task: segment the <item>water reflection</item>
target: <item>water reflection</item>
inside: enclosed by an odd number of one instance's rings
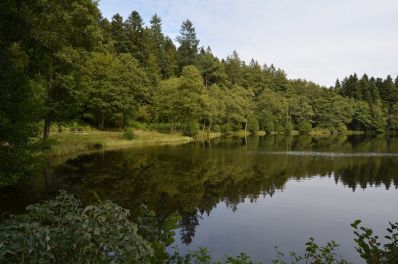
[[[386,190],[398,187],[398,142],[397,138],[379,137],[372,138],[355,136],[349,137],[313,138],[306,136],[293,137],[267,136],[268,137],[226,138],[178,146],[145,147],[119,151],[112,151],[79,156],[60,164],[50,164],[44,176],[38,176],[29,187],[20,192],[20,200],[14,197],[7,203],[23,203],[45,197],[59,189],[65,189],[78,194],[86,202],[95,201],[95,194],[104,199],[109,199],[131,210],[134,217],[141,203],[146,204],[163,219],[177,210],[182,216],[180,234],[182,243],[189,244],[194,240],[196,231],[203,218],[208,216],[216,206],[222,203],[232,212],[237,212],[239,204],[254,203],[267,197],[271,198],[284,190],[289,180],[300,181],[314,177],[331,179],[337,184],[341,184],[354,191],[372,186],[382,187]],[[9,209],[6,205],[3,210]]]

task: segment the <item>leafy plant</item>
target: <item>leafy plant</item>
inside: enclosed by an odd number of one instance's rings
[[[398,222],[394,223],[389,222],[389,226],[387,229],[388,234],[384,238],[388,241],[384,244],[382,246],[380,241],[379,236],[373,234],[373,230],[362,226],[360,226],[362,220],[355,220],[351,225],[354,229],[355,238],[354,239],[357,245],[356,250],[365,261],[370,264],[393,263],[398,263]]]
[[[196,122],[189,122],[191,123],[183,124],[182,126],[182,130],[184,135],[187,136],[191,136],[189,137],[196,136],[198,134],[199,130],[199,124]]]
[[[177,250],[174,251],[174,254],[169,257],[166,262],[168,264],[189,264],[193,263],[198,264],[219,264],[223,263],[228,264],[255,264],[252,262],[250,257],[243,253],[236,257],[226,256],[225,260],[213,262],[211,256],[206,248],[201,248],[201,246],[198,250],[194,251],[190,251],[185,255],[180,255],[179,251]]]
[[[344,264],[349,262],[337,255],[336,250],[338,246],[334,241],[327,242],[326,246],[319,246],[315,241],[312,236],[306,244],[305,254],[302,256],[294,252],[289,252],[290,261],[286,263],[286,258],[285,254],[281,252],[276,249],[277,257],[273,262],[273,264],[284,264],[288,263],[297,264],[301,263],[324,264]]]
[[[55,199],[38,204],[34,204],[27,207],[27,213],[19,216],[14,216],[3,222],[0,228],[0,263],[7,263],[101,263],[149,263],[149,259],[155,255],[150,243],[137,233],[139,228],[129,220],[129,211],[120,207],[109,201],[101,202],[83,208],[81,202],[72,195],[62,191]]]
[[[141,215],[137,220],[137,224],[130,221],[129,211],[120,207],[109,201],[100,201],[95,204],[83,207],[81,201],[71,194],[61,191],[54,199],[28,206],[26,214],[11,217],[0,224],[0,263],[151,263],[186,264],[194,263],[199,264],[254,264],[249,256],[243,253],[236,257],[226,256],[224,260],[213,262],[212,257],[206,248],[200,248],[195,251],[191,251],[184,255],[180,254],[177,247],[171,255],[166,250],[174,241],[175,232],[181,219],[178,214],[162,217],[157,216],[145,206],[141,205]],[[398,223],[390,223],[385,238],[387,242],[382,245],[378,238],[370,228],[362,227],[360,219],[351,224],[354,229],[356,250],[365,261],[370,264],[398,263]],[[349,262],[337,254],[337,244],[333,241],[327,242],[325,246],[318,245],[312,237],[306,244],[304,255],[299,255],[293,251],[286,255],[276,249],[277,258],[271,263],[278,264],[284,264],[288,263],[297,264],[303,263],[324,264],[345,264]]]
[[[169,256],[166,251],[166,248],[174,242],[175,230],[178,226],[178,222],[181,221],[181,216],[175,213],[167,217],[163,218],[158,217],[154,212],[148,209],[145,205],[141,205],[141,215],[138,219],[138,233],[151,243],[151,245],[154,251],[154,256],[150,259],[155,263],[163,263]]]
[[[259,125],[257,119],[253,117],[252,117],[248,119],[247,129],[251,132],[254,133],[258,131],[259,129]]]
[[[136,138],[134,137],[136,137],[132,128],[127,128],[124,133],[123,136],[124,138],[128,140],[132,140]]]
[[[310,132],[312,128],[312,126],[310,122],[306,121],[302,121],[298,123],[297,128],[300,133],[305,133],[303,134]]]

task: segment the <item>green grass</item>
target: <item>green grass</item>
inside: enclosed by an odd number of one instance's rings
[[[51,140],[55,142],[52,146],[49,152],[50,156],[65,156],[81,152],[94,151],[102,149],[112,149],[125,148],[148,144],[180,144],[189,142],[193,140],[193,138],[177,133],[173,134],[161,133],[151,130],[147,130],[137,129],[133,130],[135,138],[131,140],[126,139],[123,137],[124,131],[105,131],[93,129],[89,127],[84,127],[83,132],[75,133],[71,132],[69,128],[63,128],[62,133],[58,133],[57,129],[54,125],[51,130]],[[194,138],[198,140],[206,140],[222,136],[222,133],[216,132],[199,131],[199,134]],[[314,136],[331,136],[331,131],[327,129],[315,129],[309,132],[309,135]],[[229,132],[227,135],[234,136],[246,136],[251,135],[249,131],[240,130],[240,131]],[[361,131],[347,131],[341,134],[352,135],[364,133]],[[258,131],[256,135],[265,135],[265,131]],[[290,135],[297,135],[298,131],[292,131]],[[278,133],[269,133],[272,134],[280,134]]]
[[[108,131],[90,130],[79,133],[72,133],[68,130],[64,130],[62,133],[54,132],[52,133],[51,137],[56,143],[50,148],[50,156],[62,156],[87,151],[102,149],[113,149],[124,148],[148,144],[180,144],[189,142],[193,140],[191,137],[183,136],[180,134],[164,134],[154,131],[134,130],[134,134],[136,138],[132,140],[128,140],[123,137],[124,131]]]

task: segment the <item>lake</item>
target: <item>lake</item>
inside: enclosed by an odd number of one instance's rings
[[[242,138],[224,138],[173,146],[146,146],[120,150],[78,155],[67,159],[51,159],[44,172],[34,176],[29,184],[1,191],[0,212],[19,212],[28,204],[54,195],[61,188],[77,194],[86,203],[94,201],[97,194],[102,199],[109,199],[122,206],[131,210],[133,217],[137,215],[139,205],[143,203],[156,212],[161,219],[177,211],[183,216],[174,245],[183,253],[199,247],[207,247],[215,259],[222,259],[226,254],[236,255],[243,251],[257,261],[268,263],[276,256],[275,247],[286,253],[292,250],[302,254],[309,236],[321,243],[334,239],[339,245],[339,254],[355,263],[362,263],[354,248],[352,229],[349,224],[356,219],[361,219],[377,233],[384,236],[388,221],[398,221],[398,137],[381,137],[347,136],[322,138],[314,138],[307,136],[267,136]]]

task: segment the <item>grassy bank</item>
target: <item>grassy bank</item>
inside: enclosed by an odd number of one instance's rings
[[[84,127],[83,131],[74,133],[67,129],[63,129],[63,133],[58,133],[55,127],[52,130],[51,138],[54,143],[51,147],[49,153],[50,156],[64,156],[82,152],[93,151],[101,149],[112,149],[125,148],[148,144],[178,144],[187,143],[193,140],[194,138],[183,135],[179,133],[170,134],[166,133],[161,133],[154,130],[134,129],[134,139],[130,140],[123,137],[124,131],[105,131],[93,129],[88,127]],[[207,140],[219,137],[225,134],[218,132],[204,132],[200,130],[195,140]],[[326,129],[311,130],[308,134],[311,136],[331,136],[332,134],[330,130]],[[248,136],[252,133],[241,130],[239,131],[225,133],[226,136]],[[258,131],[255,135],[262,136],[266,135],[285,134],[287,133],[267,133],[264,131]],[[362,131],[345,131],[345,133],[339,133],[342,134],[349,135],[362,134]],[[298,131],[291,131],[290,135],[299,135]]]
[[[135,139],[131,140],[128,140],[123,137],[123,131],[110,131],[90,130],[79,133],[74,133],[67,131],[60,133],[54,132],[51,137],[54,141],[54,145],[50,148],[50,156],[62,156],[87,151],[99,149],[111,149],[124,148],[148,144],[178,144],[190,142],[194,139],[180,134],[164,134],[154,131],[134,130]]]

